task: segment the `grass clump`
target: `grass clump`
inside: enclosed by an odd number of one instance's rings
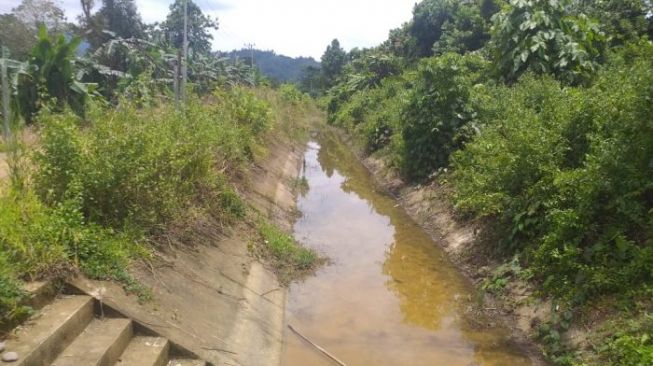
[[[316,266],[320,259],[314,250],[301,246],[292,236],[282,231],[272,224],[266,223],[259,224],[259,230],[264,244],[263,248],[266,256],[270,258],[277,272],[280,282],[286,284],[292,280],[311,270]]]
[[[0,266],[0,324],[9,324],[20,319],[29,312],[23,304],[25,297],[20,285],[20,279],[33,280],[46,277],[61,276],[71,272],[76,267],[91,278],[114,280],[127,284],[127,289],[141,296],[147,292],[136,284],[127,271],[129,260],[145,253],[138,245],[139,237],[125,233],[119,233],[88,222],[83,216],[79,208],[79,201],[72,198],[51,207],[44,205],[31,191],[19,192],[11,191],[0,197]]]

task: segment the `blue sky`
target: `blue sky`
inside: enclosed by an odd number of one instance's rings
[[[215,50],[229,50],[242,47],[246,43],[255,43],[257,48],[274,50],[278,53],[293,56],[312,56],[318,59],[333,38],[338,38],[345,49],[377,45],[386,39],[390,29],[395,28],[410,19],[412,9],[416,0],[194,0],[206,13],[219,18],[221,29],[216,32],[213,46]],[[168,12],[168,7],[172,0],[135,0],[145,22],[162,21]],[[81,9],[78,0],[55,0],[65,9],[69,21],[75,20]],[[0,13],[6,13],[19,4],[21,0],[2,0],[0,4]]]

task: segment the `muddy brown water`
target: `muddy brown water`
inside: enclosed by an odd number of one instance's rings
[[[346,146],[335,135],[327,134],[310,143],[305,154],[305,166],[302,173],[308,183],[308,190],[300,195],[297,205],[303,216],[294,225],[294,235],[300,241],[330,258],[332,263],[322,268],[313,276],[290,286],[285,317],[288,323],[349,366],[368,365],[466,365],[531,365],[530,360],[509,342],[506,329],[494,326],[471,310],[478,301],[472,286],[447,259],[443,251],[403,210],[392,198],[378,190],[366,169]],[[337,365],[286,328],[282,365],[290,366],[323,365]]]

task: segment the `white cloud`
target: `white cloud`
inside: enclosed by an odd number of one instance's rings
[[[214,49],[229,50],[242,47],[246,43],[255,43],[257,48],[274,50],[278,53],[293,56],[312,56],[318,59],[333,38],[338,38],[344,48],[367,47],[377,45],[386,39],[390,29],[400,26],[404,22],[409,20],[415,0],[218,0],[194,0],[205,12],[219,19],[220,28],[215,34]],[[168,7],[172,0],[136,0],[140,13],[146,22],[162,21],[168,12]],[[59,1],[64,5],[69,20],[75,20],[80,11],[79,1],[74,0]],[[1,0],[0,13],[6,12],[19,4],[21,0]]]

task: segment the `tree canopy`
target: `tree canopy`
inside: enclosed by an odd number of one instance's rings
[[[188,32],[189,48],[194,52],[203,53],[207,53],[211,51],[211,41],[213,37],[210,32],[218,29],[219,24],[217,19],[213,19],[209,16],[204,14],[200,8],[191,0],[188,0]],[[165,21],[161,24],[161,28],[167,41],[175,48],[181,48],[183,43],[184,17],[184,0],[176,0],[170,7],[170,11]]]
[[[338,40],[335,38],[327,48],[321,59],[321,65],[324,77],[327,84],[332,85],[340,74],[342,73],[343,68],[347,61],[347,54],[341,46]]]

